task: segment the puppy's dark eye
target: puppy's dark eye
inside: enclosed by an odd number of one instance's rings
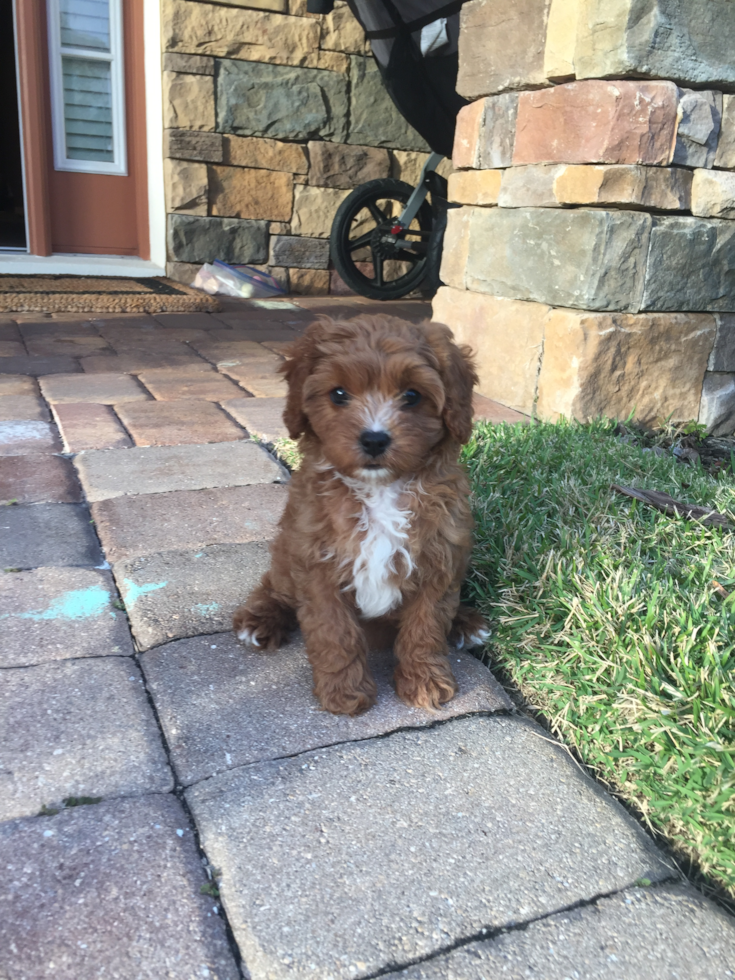
[[[330,400],[336,405],[345,405],[350,399],[349,395],[342,387],[338,387],[330,391]]]
[[[421,395],[417,390],[409,389],[402,394],[403,405],[409,407],[417,405],[421,399]]]

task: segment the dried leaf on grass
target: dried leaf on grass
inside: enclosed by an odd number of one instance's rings
[[[613,484],[611,488],[618,492],[643,502],[671,516],[679,516],[699,521],[705,525],[721,527],[731,529],[732,525],[726,516],[709,508],[676,500],[666,493]]]

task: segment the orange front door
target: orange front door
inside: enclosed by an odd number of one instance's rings
[[[42,55],[35,79],[24,94],[24,71],[19,71],[24,128],[44,128],[44,133],[31,133],[45,158],[45,167],[25,165],[30,230],[37,226],[43,234],[31,237],[31,251],[38,254],[65,253],[128,255],[149,259],[145,129],[145,94],[143,56],[143,0],[16,0],[19,57],[22,61],[29,38]],[[35,214],[46,199],[45,215]],[[28,140],[24,131],[24,145],[28,155]]]

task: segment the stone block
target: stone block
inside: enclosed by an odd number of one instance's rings
[[[78,361],[72,357],[60,356],[39,357],[29,356],[0,357],[0,374],[40,376],[55,373],[64,373],[81,372]]]
[[[465,289],[465,279],[469,253],[471,219],[474,209],[469,206],[455,209],[449,209],[447,213],[447,226],[445,231],[440,271],[440,276],[442,283],[460,290]]]
[[[458,168],[479,168],[479,142],[485,110],[485,100],[476,100],[461,108],[457,114],[452,159],[453,167]]]
[[[543,304],[517,301],[444,287],[436,295],[433,302],[432,320],[450,326],[458,343],[468,344],[474,351],[479,378],[478,391],[488,397],[527,415],[533,414],[536,395],[536,384],[544,346],[544,322],[550,308]]]
[[[265,170],[281,171],[296,174],[308,173],[309,163],[305,147],[301,144],[280,142],[272,139],[226,135],[224,139],[224,149],[223,162],[230,165]]]
[[[211,214],[230,217],[286,221],[290,220],[293,206],[293,175],[283,172],[236,167],[211,165],[209,169],[209,190]]]
[[[269,443],[288,437],[288,432],[282,420],[283,412],[285,408],[285,397],[273,397],[269,398],[243,398],[222,402],[223,407],[252,435],[264,442]]]
[[[673,159],[673,163],[681,166],[711,168],[714,163],[720,130],[722,114],[722,93],[711,91],[694,91],[685,89],[680,91],[679,110],[679,121]]]
[[[51,404],[62,403],[78,403],[89,402],[97,404],[111,404],[129,401],[140,401],[147,400],[149,396],[133,377],[126,374],[101,373],[92,375],[88,374],[54,375],[40,378],[39,382],[44,396]]]
[[[330,51],[325,51],[320,49],[318,53],[317,64],[317,68],[336,72],[340,72],[346,75],[349,71],[349,56],[338,52]]]
[[[27,352],[23,344],[20,340],[16,340],[10,341],[0,340],[0,357],[9,356],[22,356]]]
[[[246,438],[245,433],[227,417],[221,409],[210,401],[196,400],[169,400],[140,403],[126,403],[117,407],[118,415],[138,446],[163,446],[228,442]]]
[[[431,149],[425,141],[397,111],[382,83],[377,65],[373,59],[352,55],[350,59],[349,122],[349,134],[345,140],[334,137],[335,141],[362,145],[397,148],[404,150],[421,150],[427,152]]]
[[[708,361],[708,370],[715,372],[735,372],[735,316],[728,314],[715,314],[716,328],[716,336],[714,345]]]
[[[165,159],[164,164],[164,174],[167,211],[171,212],[203,215],[207,215],[208,195],[207,168],[204,163],[172,159]]]
[[[81,500],[80,490],[73,467],[70,461],[55,455],[24,455],[0,457],[0,505],[15,502],[20,504],[41,503],[75,503]]]
[[[275,236],[271,238],[270,253],[270,263],[276,265],[290,267],[320,269],[327,269],[329,261],[329,243],[327,239],[284,236]]]
[[[168,219],[168,253],[174,260],[199,264],[212,261],[216,258],[231,264],[243,264],[266,261],[267,252],[267,226],[265,222],[229,218],[170,215]]]
[[[33,421],[48,421],[50,417],[49,412],[42,399],[35,395],[2,395],[0,399],[0,421],[22,420]]]
[[[546,317],[543,361],[539,375],[537,411],[541,418],[554,420],[560,416],[588,420],[604,415],[623,419],[635,410],[635,418],[644,423],[661,422],[670,417],[677,422],[697,418],[707,361],[715,339],[715,320],[708,314],[677,313],[631,315],[619,314],[595,314],[565,310],[554,310]]]
[[[706,426],[709,435],[718,436],[731,435],[735,429],[735,373],[713,373],[709,372],[704,376],[698,418],[699,423]]]
[[[163,128],[196,131],[215,131],[214,79],[212,75],[185,74],[169,71],[163,71]]]
[[[253,442],[238,442],[230,444],[206,444],[197,446],[133,448],[123,453],[93,451],[78,455],[74,461],[88,500],[94,502],[121,496],[268,483],[287,481],[287,472],[263,449]]]
[[[642,212],[583,209],[578,210],[478,208],[473,210],[470,226],[469,253],[465,283],[466,288],[504,298],[536,301],[552,305],[594,310],[640,310],[652,218]]]
[[[163,57],[163,67],[164,71],[185,73],[190,74],[214,75],[215,62],[214,58],[192,54],[185,54],[169,52],[164,52]]]
[[[3,643],[0,649],[0,665],[4,668],[86,657],[127,656],[134,652],[125,614],[114,607],[116,592],[110,572],[94,569],[49,567],[0,576],[0,618],[3,622]]]
[[[294,17],[284,18],[281,13],[252,9],[238,9],[239,5],[205,5],[178,0],[167,0],[162,9],[162,46],[165,51],[189,52],[229,59],[242,59],[252,62],[272,62],[285,65],[316,65],[320,31],[317,19]],[[269,7],[274,1],[278,10],[282,12],[282,3],[277,0],[265,0]],[[255,0],[252,6],[263,6],[262,0]]]
[[[106,373],[121,373],[138,374],[150,369],[180,368],[190,370],[202,362],[193,352],[182,345],[183,353],[169,354],[155,353],[145,349],[131,349],[117,356],[93,357],[83,358],[81,362],[85,373],[91,374]],[[194,267],[196,272],[201,266],[197,263]]]
[[[12,395],[34,395],[38,394],[38,387],[34,378],[23,375],[0,374],[0,397]]]
[[[424,960],[485,930],[494,932],[632,885],[642,875],[658,882],[673,873],[637,824],[578,769],[566,753],[529,722],[503,717],[468,717],[425,730],[392,733],[389,737],[333,746],[220,774],[189,789],[186,794],[210,861],[223,870],[220,893],[247,969],[255,976],[309,980],[381,975],[395,963]],[[266,895],[270,914],[261,912]],[[313,896],[320,895],[317,915]]]
[[[0,795],[0,817],[5,820],[38,814],[43,805],[59,804],[67,797],[137,796],[155,792],[167,792],[173,788],[172,776],[138,668],[126,657],[108,657],[56,662],[0,672],[0,698],[4,772],[2,776],[3,791]]]
[[[476,144],[476,168],[485,169],[511,167],[515,137],[519,95],[515,93],[506,93],[501,95],[486,98],[482,100],[483,109],[478,118],[478,132]]]
[[[679,216],[653,217],[642,310],[694,310],[735,312],[735,225],[732,221]]]
[[[697,169],[693,175],[691,208],[693,215],[707,217],[735,219],[735,173],[726,171]]]
[[[118,799],[92,806],[77,806],[41,820],[30,818],[3,824],[0,830],[0,857],[8,882],[0,903],[0,939],[8,976],[39,980],[52,970],[56,980],[92,980],[103,976],[134,977],[138,980],[191,980],[192,976],[236,980],[241,976],[229,949],[225,923],[213,910],[214,900],[201,889],[208,884],[188,818],[174,795],[156,795],[138,799]]]
[[[308,181],[311,185],[352,190],[360,184],[375,179],[388,177],[390,170],[390,162],[388,150],[376,147],[337,144],[325,141],[310,141],[308,147],[310,165]]]
[[[654,889],[636,888],[596,901],[592,907],[560,912],[503,935],[467,945],[430,961],[385,976],[383,980],[445,980],[449,977],[476,980],[504,976],[511,980],[542,975],[545,980],[566,980],[576,974],[597,980],[616,980],[623,977],[686,977],[690,980],[709,980],[717,976],[727,977],[735,952],[735,937],[731,921],[724,912],[693,889],[679,883],[662,885]]]
[[[285,485],[268,484],[121,497],[92,504],[92,511],[98,532],[109,561],[115,563],[167,550],[194,551],[215,544],[241,544],[272,539],[284,508],[288,491]],[[246,399],[255,403],[261,400]]]
[[[689,210],[691,203],[692,172],[682,168],[648,167],[636,165],[589,165],[541,164],[509,168],[504,172],[498,202],[503,207],[556,207],[574,205],[607,205],[660,210]]]
[[[714,166],[721,168],[735,169],[735,95],[726,93],[723,97],[722,118],[720,132]]]
[[[27,337],[25,343],[28,353],[33,356],[44,356],[68,355],[72,357],[78,357],[98,353],[108,347],[105,340],[97,336],[66,336],[62,334],[47,334]]]
[[[217,80],[217,130],[241,136],[262,136],[288,140],[323,138],[345,143],[348,99],[346,78],[338,73],[308,68],[296,68],[239,61],[222,61]]]
[[[551,0],[548,17],[543,70],[547,79],[557,83],[575,78],[574,58],[579,12],[580,0]]]
[[[166,129],[164,133],[164,157],[209,162],[222,162],[223,156],[223,136],[219,133]]]
[[[115,563],[113,571],[126,607],[131,627],[139,649],[146,650],[172,639],[231,630],[233,613],[256,585],[270,564],[269,545],[261,540],[242,544],[215,544],[196,551],[167,551]]]
[[[468,205],[490,206],[497,205],[503,171],[499,170],[458,171],[453,173],[448,182],[448,194],[450,202]]]
[[[4,514],[4,533],[0,540],[0,567],[26,569],[42,566],[99,566],[104,561],[91,524],[87,507],[81,504],[38,503],[30,506],[20,505],[7,508]]]
[[[522,93],[519,97],[513,160],[514,165],[546,163],[595,163],[665,165],[671,163],[677,124],[678,88],[670,81],[590,81],[569,83],[536,91]]]
[[[321,19],[321,27],[320,48],[326,51],[333,51],[361,55],[369,53],[363,28],[352,14],[349,7],[346,3],[337,3],[332,11]]]
[[[481,420],[496,424],[504,422],[511,424],[522,423],[526,424],[531,421],[529,416],[514,410],[494,400],[482,395],[475,391],[472,396],[473,412],[473,417],[475,421]]]
[[[327,270],[299,269],[291,269],[289,275],[291,292],[298,295],[324,296],[329,294],[330,274]]]
[[[291,229],[294,234],[314,238],[329,238],[334,217],[341,203],[349,195],[350,190],[304,185],[297,185],[294,190],[293,216],[291,222]]]
[[[54,406],[54,415],[62,434],[65,452],[74,453],[95,449],[112,449],[127,448],[133,444],[112,409],[107,405],[84,403],[63,403]]]
[[[516,0],[512,3],[499,3],[494,0],[472,0],[463,6],[460,14],[458,93],[468,99],[475,99],[481,96],[547,84],[544,68],[544,59],[548,18],[551,0]]]
[[[230,381],[214,371],[173,371],[144,372],[140,375],[140,379],[157,399],[163,401],[176,401],[198,399],[209,401],[218,401],[235,397],[240,393],[238,387]]]
[[[615,4],[605,0],[582,0],[575,51],[575,68],[577,79],[626,76],[668,78],[685,85],[731,87],[735,84],[735,62],[732,57],[731,39],[735,34],[735,7],[727,0],[619,0]]]
[[[391,649],[374,650],[369,656],[369,666],[378,686],[378,703],[361,717],[336,716],[322,710],[314,695],[312,674],[302,639],[298,634],[273,657],[242,647],[230,633],[173,642],[143,655],[141,663],[172,753],[172,761],[180,781],[186,786],[228,769],[298,754],[325,746],[373,738],[398,729],[426,727],[462,714],[508,710],[510,701],[485,666],[469,654],[451,653],[451,666],[460,688],[457,696],[434,713],[409,707],[399,700],[392,686],[393,660]],[[202,709],[213,722],[207,726],[201,726]]]
[[[0,422],[0,456],[10,456],[41,453],[53,453],[62,451],[61,443],[55,426],[47,422],[35,421],[12,420]]]

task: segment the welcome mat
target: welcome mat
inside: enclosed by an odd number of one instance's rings
[[[146,313],[207,311],[219,311],[220,305],[216,298],[204,292],[163,277],[139,278],[66,275],[25,275],[1,274],[0,279],[0,312],[101,312]]]

